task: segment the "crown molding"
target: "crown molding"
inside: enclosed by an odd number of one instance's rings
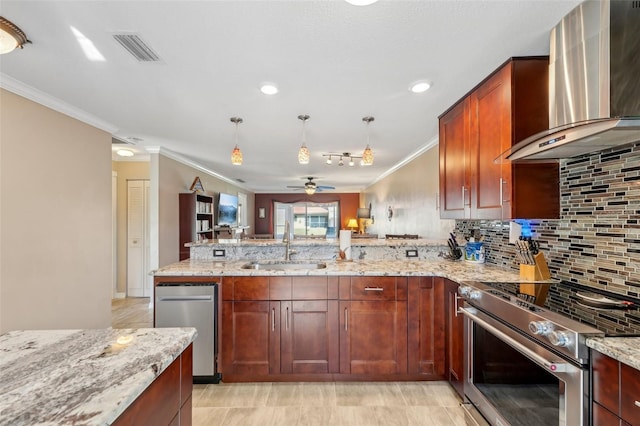
[[[49,108],[90,125],[113,135],[118,130],[117,126],[107,122],[89,113],[24,83],[3,73],[0,73],[0,87]]]
[[[379,176],[367,186],[367,188],[373,185],[396,171],[427,151],[439,143],[439,136],[435,136],[404,159],[397,163]]]
[[[250,192],[255,192],[247,187],[236,181],[211,170],[181,155],[160,146],[148,146],[144,148],[151,154],[157,154],[165,156],[190,167],[208,174],[209,175]]]

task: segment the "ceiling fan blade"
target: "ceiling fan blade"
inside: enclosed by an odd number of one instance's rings
[[[330,189],[332,190],[336,188],[332,186],[321,185],[318,185],[316,188],[320,190],[326,190]]]
[[[296,189],[303,189],[306,187],[302,186],[287,186],[287,188]]]

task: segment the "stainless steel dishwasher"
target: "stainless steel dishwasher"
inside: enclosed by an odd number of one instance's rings
[[[159,283],[155,289],[155,327],[195,327],[197,331],[197,337],[193,344],[193,369],[194,383],[219,383],[221,376],[217,371],[217,292],[218,286],[215,282],[181,283]]]

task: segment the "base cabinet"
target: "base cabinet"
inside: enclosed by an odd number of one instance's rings
[[[317,277],[224,277],[222,281],[221,356],[221,372],[225,381],[356,380],[441,379],[445,377],[445,358],[444,279],[428,277]]]
[[[444,376],[445,370],[445,360],[444,279],[429,277],[408,277],[408,374],[419,374],[427,376]]]
[[[633,368],[597,351],[591,350],[593,386],[592,392],[593,398],[592,410],[593,416],[593,426],[625,425],[640,425],[640,371]]]
[[[447,379],[452,386],[462,398],[464,393],[463,386],[464,374],[463,376],[464,346],[464,325],[462,315],[457,312],[458,308],[458,283],[447,279],[443,279],[445,298],[446,346],[445,344],[446,359],[445,366]]]
[[[156,425],[173,425],[190,426],[192,422],[192,345],[189,345],[178,358],[173,361],[114,422],[113,425],[121,426],[149,424]]]

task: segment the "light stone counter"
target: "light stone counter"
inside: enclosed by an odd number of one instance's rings
[[[190,248],[190,258],[194,260],[238,260],[243,259],[260,260],[284,258],[286,246],[281,240],[239,239],[220,239],[203,242],[186,243],[185,246]],[[425,239],[387,239],[365,238],[351,238],[351,253],[353,259],[362,260],[383,260],[393,259],[398,260],[407,259],[406,250],[414,250],[416,257],[410,259],[421,260],[436,260],[441,253],[445,253],[449,251],[446,241]],[[314,238],[302,239],[294,238],[290,243],[290,248],[295,251],[291,259],[302,260],[334,260],[338,257],[339,245],[339,239]]]
[[[243,269],[242,266],[248,263],[248,260],[220,261],[208,261],[187,260],[165,266],[154,272],[156,276],[282,276],[337,276],[341,275],[364,276],[433,276],[444,277],[459,282],[473,280],[508,282],[520,282],[519,272],[507,270],[486,264],[478,264],[462,261],[453,262],[445,260],[416,261],[404,260],[385,260],[323,261],[328,266],[324,269],[298,270],[285,270],[271,271],[265,270]]]
[[[87,425],[104,425],[113,423],[125,410],[183,351],[196,337],[196,328],[163,328],[156,329],[41,330],[31,331],[13,331],[0,336],[0,425],[59,425],[64,424]],[[131,338],[130,342],[118,343],[118,337]]]
[[[636,369],[640,370],[640,337],[605,337],[603,338],[591,338],[587,339],[587,346]]]

